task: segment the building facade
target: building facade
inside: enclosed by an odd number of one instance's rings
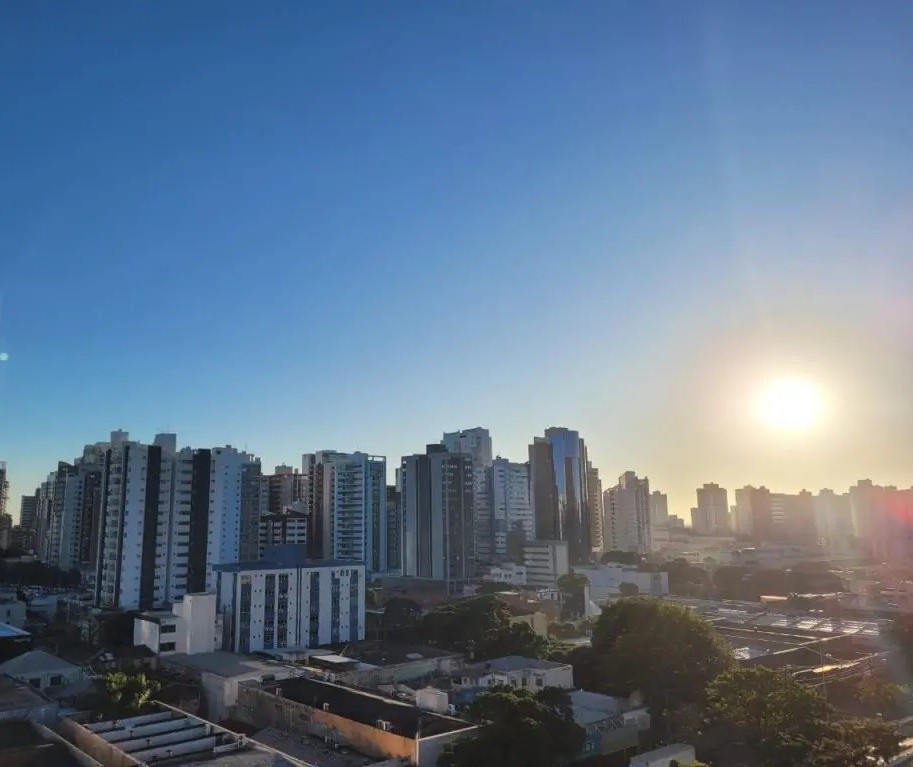
[[[253,559],[259,559],[268,547],[284,544],[295,544],[301,546],[307,546],[308,516],[302,512],[292,508],[286,508],[284,511],[266,515],[260,518],[259,533],[259,547],[256,555]]]
[[[526,585],[537,588],[553,588],[560,577],[570,572],[568,546],[567,541],[547,541],[537,540],[523,544],[523,563],[526,573]]]
[[[493,540],[496,534],[494,528],[491,489],[488,470],[493,461],[492,442],[488,428],[477,427],[469,429],[444,433],[441,442],[449,452],[466,454],[472,458],[473,525],[475,538],[474,547],[474,555],[477,566],[491,563],[497,560],[497,553],[493,547]]]
[[[426,453],[403,457],[400,470],[403,535],[403,576],[446,581],[449,588],[460,589],[475,576],[475,545],[473,503],[473,467],[471,455],[463,453],[451,453],[442,445],[428,445]]]
[[[389,550],[386,492],[386,459],[382,456],[374,456],[359,452],[348,453],[326,450],[311,454],[305,454],[302,459],[302,473],[305,477],[303,507],[310,516],[308,539],[309,555],[314,559],[339,559],[364,562],[369,574],[386,573],[389,567],[387,558]]]
[[[488,518],[486,527],[489,537],[484,549],[488,552],[488,563],[499,563],[510,560],[517,561],[521,555],[523,543],[535,539],[535,524],[529,495],[529,464],[514,463],[498,457],[485,469]],[[476,540],[480,540],[477,531]]]
[[[558,427],[547,428],[544,437],[536,437],[529,449],[531,500],[534,512],[537,540],[567,540],[571,562],[589,562],[592,554],[591,536],[592,532],[588,502],[586,459],[586,447],[578,432]]]
[[[219,565],[215,567],[219,576],[218,603],[223,623],[223,650],[244,653],[291,647],[309,647],[365,639],[365,565],[360,562],[325,561],[317,562],[307,559],[305,549],[294,544],[268,548],[258,562]]]
[[[696,490],[697,500],[697,505],[692,513],[692,526],[695,532],[710,534],[725,534],[731,531],[731,524],[727,490],[714,483],[707,483]]]
[[[652,525],[650,517],[650,491],[648,478],[638,478],[634,472],[630,471],[621,476],[617,485],[604,492],[606,550],[626,551],[647,554],[652,551]]]

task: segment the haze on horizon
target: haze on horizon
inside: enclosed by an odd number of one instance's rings
[[[450,429],[489,427],[498,454],[523,461],[531,438],[553,424],[580,430],[606,486],[630,468],[670,495],[670,512],[686,516],[699,484],[765,484],[774,490],[844,489],[860,478],[906,487],[913,484],[913,297],[913,158],[908,147],[913,104],[910,3],[637,3],[283,4],[199,3],[190,5],[10,3],[0,9],[0,457],[9,464],[12,511],[54,466],[119,427],[146,441],[158,431],[175,431],[180,445],[234,444],[258,453],[267,469],[323,447],[386,454],[389,467]],[[815,417],[793,412],[791,429],[757,411],[772,381],[810,381]]]

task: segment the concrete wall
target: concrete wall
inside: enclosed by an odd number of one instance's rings
[[[418,752],[416,764],[420,767],[435,767],[440,756],[446,746],[472,733],[478,727],[467,726],[467,729],[452,733],[445,733],[430,737],[422,738],[418,741]]]
[[[15,600],[0,602],[0,621],[21,629],[25,623],[26,611],[26,605],[22,601]]]
[[[69,752],[75,761],[82,767],[101,767],[100,763],[68,741],[60,736],[57,732],[34,720],[30,720],[30,724],[35,731],[44,739],[49,742],[57,743],[64,746]]]
[[[141,767],[142,763],[121,751],[117,746],[109,743],[99,735],[92,732],[71,718],[63,718],[58,725],[58,732],[83,752],[105,767]]]

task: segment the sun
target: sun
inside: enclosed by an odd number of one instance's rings
[[[771,381],[759,393],[757,405],[759,418],[770,428],[782,431],[799,432],[809,431],[820,419],[824,408],[824,399],[820,388],[812,381],[796,378],[784,378]]]

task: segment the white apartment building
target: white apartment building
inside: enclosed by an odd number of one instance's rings
[[[604,492],[604,511],[605,517],[604,534],[606,550],[628,551],[646,554],[652,550],[652,527],[650,515],[650,500],[649,479],[639,478],[630,470],[621,476],[617,485]]]
[[[312,516],[312,528],[308,543],[310,556],[315,559],[335,559],[364,562],[369,574],[386,572],[389,567],[387,556],[389,551],[386,494],[386,459],[382,456],[374,456],[359,452],[343,454],[332,449],[302,456],[302,472],[305,484],[305,506]]]
[[[598,604],[621,595],[621,584],[626,583],[637,587],[638,593],[642,595],[663,596],[669,593],[668,573],[664,572],[657,573],[641,572],[635,567],[612,563],[595,566],[573,566],[573,572],[585,576],[590,584],[590,597],[592,601]]]
[[[504,685],[527,690],[535,693],[547,687],[555,687],[568,690],[574,689],[573,667],[569,664],[518,656],[507,656],[476,665],[467,667],[462,671],[461,686],[468,687],[490,687]]]
[[[501,562],[517,555],[511,548],[516,548],[517,552],[524,542],[533,540],[535,535],[535,524],[529,492],[529,468],[527,463],[516,463],[497,457],[485,471],[487,478],[488,507],[490,511],[489,527],[491,535],[488,547],[492,561]]]
[[[243,653],[291,647],[310,647],[365,639],[365,565],[360,562],[326,561],[309,561],[302,546],[284,545],[268,548],[260,562],[215,565],[219,577],[218,600],[224,631],[223,649]]]
[[[523,563],[526,569],[526,578],[528,586],[550,588],[555,586],[558,578],[569,573],[568,541],[531,541],[524,544],[523,549]]]
[[[492,565],[481,569],[480,576],[482,580],[514,586],[523,586],[527,585],[527,570],[525,565],[511,562],[507,562],[497,565]]]
[[[104,449],[104,462],[101,474],[101,501],[96,578],[96,603],[100,606],[147,610],[176,600],[188,592],[214,591],[217,583],[212,569],[215,564],[236,562],[239,554],[242,478],[247,468],[258,463],[254,457],[228,446],[209,449],[176,448],[176,435],[158,434],[151,445],[130,441],[126,432],[114,432]]]
[[[137,614],[134,620],[134,646],[144,645],[157,654],[185,653],[190,654],[211,652],[221,647],[222,626],[217,614],[215,593],[185,594],[170,610],[146,611]]]

